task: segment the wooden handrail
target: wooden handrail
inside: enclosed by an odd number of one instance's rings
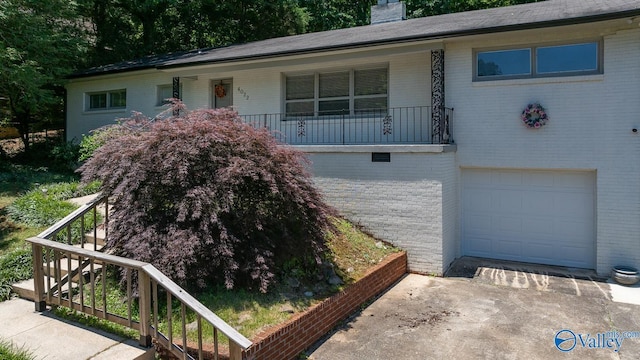
[[[64,228],[87,213],[96,206],[97,203],[104,201],[106,197],[101,194],[102,193],[97,193],[94,198],[71,213],[41,233],[37,235],[37,237],[47,239],[64,229]]]
[[[31,237],[25,241],[58,251],[75,255],[80,255],[85,258],[96,260],[118,266],[136,269],[141,269],[146,265],[150,265],[150,264],[143,262],[100,252],[93,251],[45,239],[38,237]]]
[[[139,331],[141,345],[150,347],[152,334],[162,335],[162,339],[172,339],[173,329],[169,329],[169,338],[158,332],[157,325],[157,289],[158,285],[173,297],[179,301],[183,309],[182,314],[183,330],[186,322],[184,309],[188,308],[196,314],[198,321],[198,353],[202,355],[202,319],[214,327],[214,347],[217,352],[217,330],[228,337],[229,341],[230,360],[242,359],[243,352],[253,343],[221,319],[192,296],[151,264],[144,262],[81,248],[38,237],[32,237],[26,240],[32,244],[34,259],[34,274],[35,290],[34,299],[37,311],[43,311],[47,303],[47,299],[56,298],[57,303],[88,314],[97,315],[106,319]],[[93,269],[94,264],[109,265],[115,265],[133,271],[137,271],[138,277],[139,312],[140,318],[139,322],[132,321],[130,311],[128,320],[108,312],[105,302],[102,309],[96,307],[93,303],[89,306],[74,301],[69,294],[64,300],[59,286],[56,290],[58,294],[51,294],[53,287],[45,284],[45,271],[43,260],[49,258],[44,254],[64,254],[69,259],[76,259],[83,264],[89,263]],[[186,352],[188,347],[184,339],[181,347],[177,347],[171,340],[168,345],[170,351],[185,358],[191,358]],[[95,296],[95,280],[92,274],[90,283],[92,299]],[[83,284],[82,268],[78,273],[79,285]],[[52,266],[59,272],[59,257],[53,257],[58,259]],[[168,301],[168,317],[171,318],[170,301]],[[155,321],[155,328],[152,324],[152,313]],[[103,283],[103,302],[105,288]],[[71,290],[71,280],[68,285]],[[64,229],[68,224],[59,228]],[[128,281],[127,286],[131,286]]]
[[[147,263],[141,267],[149,277],[154,280],[167,291],[198,314],[202,319],[207,321],[245,350],[253,343],[245,337],[206,307],[191,295],[176,284],[169,278],[152,265]]]

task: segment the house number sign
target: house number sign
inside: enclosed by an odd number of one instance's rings
[[[241,94],[244,99],[245,97],[245,100],[249,100],[249,96],[245,90],[243,88],[239,87],[237,89],[240,94]]]

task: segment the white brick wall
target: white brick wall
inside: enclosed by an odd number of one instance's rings
[[[599,35],[582,31],[578,33],[553,29],[548,31],[514,33],[511,37],[503,34],[488,36],[481,41],[448,43],[445,51],[447,76],[446,80],[447,106],[455,108],[455,132],[459,167],[589,170],[597,171],[596,207],[597,231],[597,273],[607,274],[613,265],[624,264],[640,267],[640,134],[630,130],[640,127],[640,36],[640,30],[621,31],[604,36],[604,75],[472,83],[472,51],[473,47],[506,46],[521,43],[526,44],[559,39],[557,34],[565,34],[568,38],[591,39]],[[548,110],[550,121],[548,125],[538,130],[527,129],[520,123],[519,116],[526,103],[538,101]]]
[[[392,152],[390,163],[372,163],[370,152],[312,152],[308,153],[313,164],[314,180],[325,195],[327,201],[337,208],[349,219],[364,226],[377,237],[391,242],[408,251],[409,270],[414,272],[442,274],[444,267],[453,260],[455,253],[451,244],[455,244],[455,214],[456,172],[454,152],[440,153],[416,152],[418,153]]]

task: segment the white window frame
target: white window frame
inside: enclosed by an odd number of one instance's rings
[[[383,65],[348,68],[329,69],[320,71],[308,72],[287,73],[283,74],[283,112],[287,117],[287,104],[299,102],[309,102],[313,101],[314,105],[313,114],[308,117],[338,116],[343,115],[351,116],[358,115],[359,111],[355,109],[355,101],[359,99],[386,98],[385,111],[389,106],[389,67],[387,63]],[[355,72],[359,71],[374,70],[382,70],[383,68],[386,72],[386,93],[382,94],[359,95],[355,95]],[[324,74],[341,73],[339,72],[349,73],[349,94],[345,96],[325,97],[320,97],[320,76]],[[288,76],[305,76],[313,75],[314,79],[314,98],[297,99],[287,100],[287,95],[286,82]],[[349,111],[339,115],[335,114],[319,114],[319,106],[321,101],[330,101],[333,100],[349,100]]]
[[[96,111],[115,110],[119,110],[126,109],[127,105],[126,106],[127,100],[127,92],[126,88],[124,89],[120,89],[105,91],[96,92],[92,92],[86,93],[86,111]],[[125,100],[125,106],[111,106],[112,98],[113,94],[121,93],[124,92]],[[91,107],[91,96],[105,95],[105,107]]]
[[[156,86],[156,107],[160,107],[165,105],[169,103],[165,100],[173,97],[173,84],[161,84]],[[166,89],[166,88],[170,89],[171,94],[172,95],[167,98],[162,96],[162,92],[161,94],[162,89]],[[182,94],[182,87],[183,89],[182,83],[180,83],[179,93]]]
[[[556,77],[563,77],[587,75],[595,75],[603,73],[603,39],[589,39],[566,42],[545,43],[532,45],[518,45],[505,47],[473,49],[473,81],[476,82],[501,80],[516,79],[541,78]],[[538,49],[543,48],[593,44],[594,42],[597,46],[597,65],[595,70],[562,71],[545,73],[538,73],[537,55]],[[530,54],[529,63],[530,70],[528,74],[504,75],[482,76],[478,76],[478,55],[484,53],[503,51],[508,51],[511,50],[515,51],[520,50],[529,50]]]

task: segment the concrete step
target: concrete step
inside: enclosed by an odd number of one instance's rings
[[[0,324],[7,324],[11,326],[0,326],[0,336],[3,340],[12,342],[18,347],[22,347],[32,353],[36,359],[58,360],[77,359],[108,360],[149,360],[155,358],[155,349],[151,348],[144,348],[139,346],[136,341],[122,337],[66,320],[61,319],[48,311],[42,313],[34,312],[34,303],[23,299],[14,299],[0,302]]]
[[[85,241],[88,243],[94,243],[101,245],[105,245],[106,233],[104,229],[99,228],[96,232],[95,237],[94,235],[94,231],[87,232],[85,235]]]
[[[92,242],[85,242],[82,246],[79,244],[77,244],[73,245],[73,246],[87,250],[94,251],[101,251],[101,249],[105,246],[102,244],[95,244]]]
[[[28,279],[12,285],[12,289],[19,297],[30,300],[33,300],[34,296],[34,283],[33,279]],[[104,247],[101,245],[90,243],[86,243],[82,245],[78,244],[72,246],[93,251],[99,251]],[[69,272],[69,263],[66,257],[62,257],[60,261],[60,276],[63,277]],[[55,267],[54,261],[50,261],[48,269],[45,263],[43,270],[46,276],[48,270],[51,277],[50,283],[55,284],[55,275],[54,271]],[[97,273],[103,268],[101,262],[97,261],[94,264],[94,272]],[[79,261],[76,259],[71,259],[71,270],[76,269],[79,265]],[[72,278],[72,287],[74,288],[78,286],[75,282],[79,282],[79,275],[77,275]],[[87,274],[90,270],[90,266],[88,265],[83,268],[82,274]],[[62,288],[62,292],[68,292],[68,285],[65,284]],[[47,279],[45,275],[44,279],[46,284]]]
[[[65,276],[69,271],[69,262],[67,258],[60,259],[60,277]],[[48,268],[45,263],[44,270],[46,276],[48,269],[49,271],[48,275],[55,277],[55,261],[50,262]],[[79,261],[76,259],[71,259],[71,271],[76,270],[79,266]],[[102,267],[101,263],[95,261],[94,266],[94,272],[97,273]],[[82,273],[86,273],[90,272],[90,267],[91,266],[87,265],[82,269]],[[73,281],[78,281],[78,275],[73,277]]]
[[[35,293],[34,292],[34,279],[27,279],[12,285],[12,290],[21,298],[33,301]],[[63,285],[61,289],[63,293],[67,293],[69,288],[68,283]],[[78,284],[73,281],[71,285],[73,289],[78,288]],[[53,287],[55,283],[54,279],[51,277],[51,286]],[[47,280],[45,275],[44,280],[46,285]]]

